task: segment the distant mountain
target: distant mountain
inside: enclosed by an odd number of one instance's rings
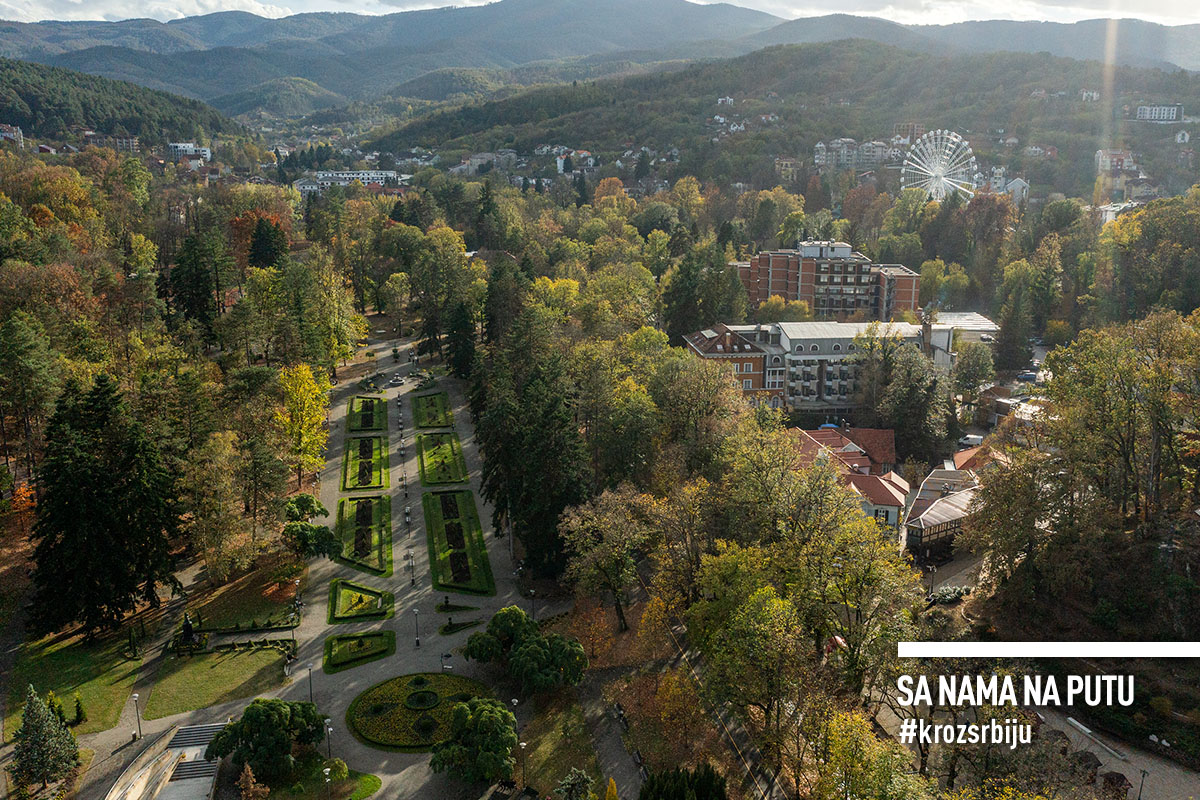
[[[122,133],[138,135],[148,142],[196,138],[202,133],[212,134],[240,130],[238,125],[203,103],[125,82],[22,61],[0,58],[0,121],[21,126],[27,135],[51,137],[63,134],[73,125],[88,127],[105,134]]]
[[[226,114],[233,116],[260,111],[277,116],[304,116],[319,110],[345,104],[346,99],[342,96],[329,91],[310,81],[300,78],[289,77],[273,79],[246,90],[214,98],[211,102],[214,107]]]
[[[1110,37],[1115,43],[1113,58],[1119,64],[1200,70],[1200,25],[1166,26],[1135,20],[1095,20],[1070,24],[992,21],[939,25],[907,26],[876,18],[840,14],[790,20],[725,3],[704,5],[683,0],[501,0],[487,5],[401,12],[380,17],[346,13],[309,13],[274,20],[235,10],[164,22],[142,19],[117,22],[0,22],[0,55],[57,65],[207,100],[236,96],[278,79],[299,78],[354,102],[401,96],[399,86],[414,80],[414,99],[501,94],[509,87],[558,80],[588,80],[605,75],[654,71],[669,63],[735,57],[770,45],[826,42],[855,38],[928,53],[1045,52],[1058,56],[1103,60]],[[445,70],[474,70],[485,85],[452,85],[466,75]],[[260,95],[273,108],[282,108],[287,97],[276,100]],[[287,113],[302,113],[306,101],[296,95],[299,105]],[[543,78],[520,74],[531,67]]]
[[[212,99],[247,90],[276,78],[301,77],[337,94],[358,100],[376,97],[413,78],[442,68],[509,69],[532,63],[641,50],[648,61],[658,61],[655,51],[699,41],[735,38],[770,28],[781,20],[768,14],[723,3],[705,5],[676,0],[502,0],[489,5],[404,12],[385,16],[321,13],[269,19],[242,12],[224,12],[164,23],[138,19],[119,23],[0,23],[0,54],[128,80],[202,99]]]

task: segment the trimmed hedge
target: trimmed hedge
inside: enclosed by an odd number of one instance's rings
[[[453,427],[453,413],[450,407],[449,396],[447,392],[439,392],[439,393],[415,396],[412,400],[414,426],[421,428]]]
[[[342,469],[341,488],[344,491],[377,490],[389,488],[389,458],[387,436],[373,436],[371,437],[347,437]],[[360,464],[369,463],[369,476],[366,483],[359,483]],[[366,457],[360,455],[360,442],[369,442],[370,456]]]
[[[393,614],[394,598],[392,593],[363,585],[347,580],[338,578],[331,581],[327,618],[328,624],[346,623],[367,620],[379,620],[391,618]],[[355,607],[354,602],[355,598],[362,598],[363,603]]]
[[[496,593],[494,580],[473,495],[469,490],[425,492],[422,498],[430,563],[434,589],[438,591],[490,596]],[[447,524],[456,525],[457,540],[452,541],[447,532]],[[465,567],[470,572],[464,581],[461,573]],[[447,514],[447,508],[456,515]]]
[[[324,644],[323,668],[326,674],[330,674],[349,669],[392,655],[395,651],[395,632],[390,630],[353,634],[344,634],[328,637]]]
[[[459,439],[453,431],[438,433],[426,433],[417,435],[417,448],[421,482],[428,486],[467,482],[468,474]]]
[[[474,697],[491,697],[491,692],[483,684],[458,675],[439,673],[419,673],[393,678],[371,687],[354,699],[346,713],[347,729],[362,743],[378,749],[406,752],[427,752],[436,743],[448,738],[453,707]],[[429,693],[437,694],[436,702],[432,702]]]
[[[391,522],[391,497],[375,495],[339,499],[336,531],[341,547],[336,560],[349,566],[381,576],[392,575],[393,568]],[[368,526],[359,526],[356,509],[365,502],[371,502],[371,517]],[[356,546],[360,528],[364,528],[369,539],[367,552],[361,556],[356,554]]]
[[[347,415],[347,431],[354,432],[385,431],[387,427],[387,403],[385,398],[364,396],[351,397]],[[365,408],[369,408],[369,413],[364,416]]]

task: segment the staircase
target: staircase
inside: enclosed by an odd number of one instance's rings
[[[172,749],[205,748],[225,725],[215,724],[189,726],[179,728],[167,746]],[[170,778],[170,782],[199,778],[211,779],[217,774],[219,761],[191,760],[178,761]]]

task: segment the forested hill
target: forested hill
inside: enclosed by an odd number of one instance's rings
[[[676,71],[536,89],[511,98],[462,106],[421,118],[379,138],[379,149],[398,149],[417,144],[476,150],[511,147],[524,152],[542,143],[560,143],[608,154],[624,151],[627,143],[684,150],[686,171],[703,178],[752,173],[749,159],[763,165],[768,154],[808,155],[816,141],[844,135],[858,139],[887,139],[895,122],[914,120],[930,129],[943,127],[974,135],[984,150],[988,129],[1006,129],[1026,141],[1056,146],[1063,156],[1048,168],[1066,172],[1043,177],[1046,183],[1060,182],[1090,194],[1092,159],[1102,131],[1109,130],[1116,145],[1126,137],[1156,137],[1171,142],[1172,129],[1106,118],[1113,106],[1146,101],[1181,102],[1188,108],[1200,105],[1200,75],[1129,67],[1114,70],[1115,102],[1080,103],[1079,90],[1103,88],[1103,64],[1038,54],[986,53],[945,55],[902,50],[863,39],[828,43],[774,46],[732,59],[695,65]],[[747,122],[747,129],[713,142],[718,130],[705,121],[717,114],[737,114]],[[731,95],[737,104],[718,108],[716,98]],[[764,125],[759,116],[776,114],[779,120]]]
[[[159,142],[169,139],[201,138],[201,133],[235,132],[239,126],[205,103],[124,82],[59,68],[0,58],[0,122],[18,125],[29,135],[48,137],[63,135],[71,125],[89,127],[101,133],[135,134],[148,142]]]

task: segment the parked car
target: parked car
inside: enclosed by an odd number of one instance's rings
[[[1031,383],[1036,383],[1038,377],[1038,373],[1034,371],[1025,371],[1020,373],[1016,376],[1016,380],[1020,382]]]
[[[975,447],[981,445],[983,441],[983,436],[972,434],[962,436],[958,441],[959,446],[963,448]]]

